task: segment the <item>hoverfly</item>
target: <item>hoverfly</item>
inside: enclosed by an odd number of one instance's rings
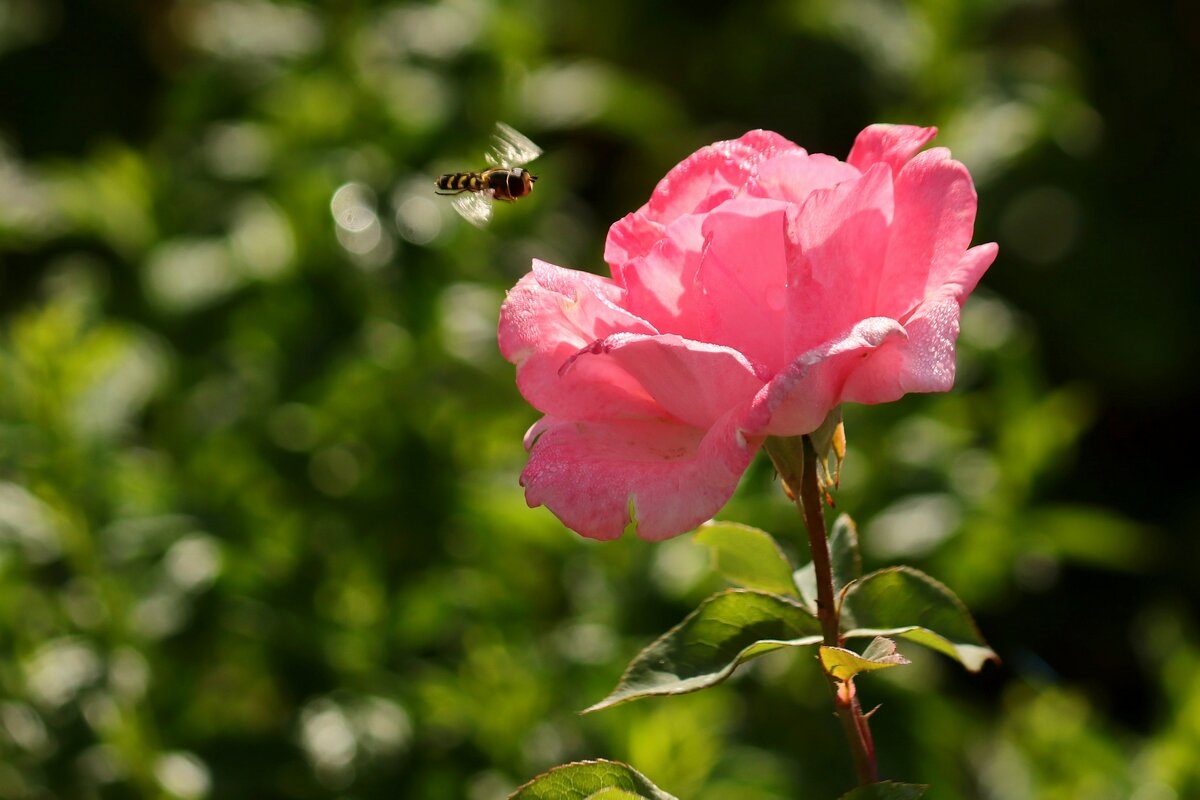
[[[453,195],[452,205],[465,220],[482,228],[491,219],[493,199],[512,202],[529,194],[537,178],[521,167],[543,152],[536,144],[507,124],[498,121],[493,138],[493,146],[485,156],[491,167],[481,171],[444,174],[435,180],[439,195]]]

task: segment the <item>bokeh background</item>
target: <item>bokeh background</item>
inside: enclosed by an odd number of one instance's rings
[[[910,646],[911,667],[861,679],[886,776],[935,784],[928,798],[1173,800],[1200,797],[1200,551],[1195,409],[1200,277],[1196,255],[1200,7],[1188,0],[1141,4],[1052,0],[766,0],[759,3],[513,0],[269,2],[264,0],[0,0],[0,798],[499,798],[546,767],[587,756],[626,759],[679,798],[742,800],[835,797],[851,773],[811,652],[765,656],[721,689],[577,716],[612,687],[625,661],[719,585],[688,536],[663,544],[585,542],[522,501],[520,436],[537,415],[519,397],[494,342],[498,305],[533,257],[600,272],[606,226],[643,203],[667,169],[698,146],[757,127],[775,129],[813,151],[845,156],[858,130],[874,120],[931,124],[976,177],[981,199],[976,241],[1000,241],[1000,257],[965,311],[956,391],[846,412],[851,446],[838,505],[859,520],[869,567],[907,561],[943,579],[967,601],[1004,663],[975,677]],[[510,122],[544,146],[536,191],[480,232],[457,219],[430,183],[442,171],[478,168],[495,120]],[[797,550],[799,523],[760,461],[721,516],[767,527]]]

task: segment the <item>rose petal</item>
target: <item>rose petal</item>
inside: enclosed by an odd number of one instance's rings
[[[765,159],[792,152],[803,154],[803,149],[779,135],[770,131],[754,130],[735,140],[724,141],[702,148],[676,166],[659,182],[645,206],[615,223],[610,229],[605,251],[605,260],[615,268],[637,257],[646,255],[654,244],[661,228],[683,215],[705,211],[734,196]]]
[[[636,520],[639,537],[657,541],[688,531],[712,517],[728,500],[762,440],[747,441],[738,433],[732,412],[707,431],[677,422],[620,420],[579,422],[546,417],[534,425],[525,438],[531,457],[521,477],[529,506],[546,505],[566,526],[584,536],[597,539],[617,539],[632,520]]]
[[[979,245],[968,250],[964,253],[956,266],[946,278],[940,292],[949,296],[953,296],[961,305],[976,286],[986,271],[994,261],[998,253],[998,245],[994,242]]]
[[[731,409],[746,404],[764,384],[765,378],[742,354],[731,348],[688,340],[676,335],[647,336],[638,334],[615,334],[582,351],[572,365],[593,356],[611,359],[639,381],[644,390],[669,414],[690,425],[706,429]]]
[[[785,332],[789,360],[848,330],[860,320],[879,315],[876,309],[876,295],[893,215],[892,178],[887,165],[877,164],[860,177],[813,193],[797,215],[790,232],[794,246],[789,253],[787,288],[788,309]]]
[[[841,393],[841,401],[872,404],[891,402],[910,392],[926,392],[945,391],[953,386],[955,371],[955,342],[958,334],[959,304],[953,300],[944,298],[923,304],[904,327],[907,337],[904,341],[893,341],[880,348],[848,375]]]
[[[671,170],[656,187],[648,204],[651,218],[667,223],[680,214],[707,211],[732,197],[756,171],[760,163],[785,153],[804,153],[803,149],[776,133],[754,129],[736,140],[722,141],[701,149]]]
[[[605,245],[604,259],[610,266],[614,278],[620,285],[625,285],[619,273],[622,267],[635,259],[645,256],[663,236],[665,225],[657,221],[650,219],[644,207],[638,211],[628,214],[610,227]]]
[[[695,281],[704,241],[701,226],[704,216],[688,214],[678,218],[663,228],[661,238],[646,254],[613,268],[614,279],[626,289],[625,307],[632,313],[647,321],[660,331],[675,333],[690,338],[703,338],[703,330],[695,307],[699,290]]]
[[[746,193],[753,196],[784,200],[800,205],[804,203],[813,191],[828,188],[860,176],[860,170],[831,156],[820,154],[809,154],[800,150],[782,154],[760,165],[753,179],[747,183]]]
[[[875,309],[878,314],[903,318],[931,292],[944,283],[969,246],[973,231],[977,201],[974,185],[964,165],[951,159],[947,149],[934,148],[917,156],[902,169],[895,179],[895,215]]]
[[[498,336],[502,355],[517,366],[517,385],[523,396],[541,412],[581,418],[607,417],[619,411],[633,415],[652,415],[662,413],[636,380],[610,362],[593,362],[560,377],[559,371],[563,364],[584,346],[620,330],[656,334],[654,327],[615,304],[623,292],[616,286],[601,277],[535,261],[534,268],[511,290],[501,308]]]
[[[569,296],[574,295],[583,290],[598,297],[607,303],[620,306],[623,302],[624,296],[621,288],[608,279],[601,276],[586,272],[559,267],[539,259],[532,259],[531,272],[535,275],[539,285],[548,290]]]
[[[873,353],[848,377],[841,399],[847,402],[874,403],[890,402],[909,392],[929,392],[948,391],[953,385],[956,371],[955,346],[959,331],[960,308],[965,299],[996,256],[997,248],[993,242],[973,248],[965,253],[948,281],[920,306],[904,324],[906,338],[893,340]]]
[[[694,305],[700,323],[697,338],[730,346],[773,371],[780,369],[787,361],[781,332],[785,326],[786,302],[788,202],[746,197],[729,201],[705,216],[703,230],[707,244],[701,256],[696,281],[704,290],[697,295]]]
[[[874,351],[889,342],[906,335],[903,327],[894,320],[886,318],[870,318],[860,322],[842,335],[806,352],[775,377],[756,397],[741,426],[749,435],[797,436],[810,433],[818,427],[833,408],[841,402],[843,386],[848,376]]]
[[[935,127],[920,127],[905,125],[883,124],[872,124],[860,132],[846,161],[864,172],[873,165],[880,162],[886,163],[891,167],[893,174],[898,174],[905,163],[938,133]]]

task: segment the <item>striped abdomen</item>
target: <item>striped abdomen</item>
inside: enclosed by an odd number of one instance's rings
[[[435,182],[438,189],[445,192],[458,192],[467,191],[478,192],[483,190],[486,186],[484,173],[478,172],[460,172],[441,175]]]

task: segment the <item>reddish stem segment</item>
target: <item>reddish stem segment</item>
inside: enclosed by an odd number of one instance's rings
[[[817,469],[817,453],[809,437],[798,438],[768,438],[765,448],[801,513],[807,532],[815,573],[817,592],[817,615],[821,625],[825,646],[838,647],[842,645],[839,623],[839,612],[834,599],[835,589]],[[827,674],[837,714],[850,748],[859,785],[874,784],[878,780],[874,746],[867,716],[863,714],[852,680],[841,681]]]

